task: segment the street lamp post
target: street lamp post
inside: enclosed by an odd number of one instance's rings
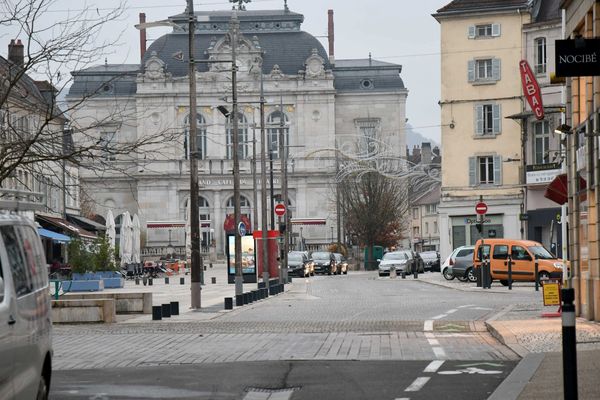
[[[266,146],[265,123],[265,103],[263,77],[262,64],[261,62],[260,77],[260,120],[261,150],[261,222],[262,244],[263,276],[263,283],[268,286],[269,276],[268,240],[267,209],[266,176]]]
[[[280,97],[280,111],[279,118],[280,116],[279,135],[279,148],[281,167],[281,199],[286,209],[286,211],[282,217],[283,233],[283,253],[281,259],[281,264],[280,283],[287,283],[287,259],[289,248],[289,227],[288,223],[289,217],[287,185],[287,159],[286,155],[287,151],[287,146],[284,132],[285,126],[282,97]]]

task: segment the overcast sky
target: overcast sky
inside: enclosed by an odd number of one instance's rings
[[[440,110],[438,105],[440,90],[439,23],[430,15],[451,0],[287,0],[290,10],[304,15],[303,30],[319,37],[327,50],[327,9],[334,9],[335,33],[335,55],[337,59],[348,58],[367,58],[371,51],[373,59],[400,64],[404,67],[401,75],[409,92],[407,103],[406,116],[415,130],[440,143]],[[57,0],[52,12],[48,13],[45,18],[59,20],[71,10],[80,10],[87,7],[101,12],[123,1],[127,8],[123,18],[110,24],[103,30],[102,35],[110,40],[122,32],[121,43],[108,58],[108,63],[139,63],[139,33],[134,27],[140,12],[145,12],[147,21],[161,20],[184,11],[187,0]],[[194,2],[196,10],[215,10],[232,9],[228,0],[207,0]],[[246,9],[283,9],[284,0],[253,0]],[[157,28],[148,31],[148,40],[154,39],[171,29]],[[14,33],[5,31],[4,26],[0,38],[7,44]],[[1,55],[6,56],[6,46]]]

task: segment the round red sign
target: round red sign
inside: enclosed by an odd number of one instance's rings
[[[476,204],[475,209],[476,213],[480,215],[485,215],[488,209],[486,203],[480,202]]]
[[[286,208],[284,204],[282,203],[280,203],[276,205],[274,210],[276,215],[281,216],[282,216],[285,214],[286,210]]]

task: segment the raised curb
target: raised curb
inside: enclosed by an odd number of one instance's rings
[[[523,358],[530,354],[530,352],[526,348],[519,344],[516,337],[509,328],[505,327],[502,322],[498,321],[488,321],[484,322],[490,334],[500,342],[509,348],[518,355]]]
[[[515,400],[519,397],[538,369],[545,357],[545,353],[529,353],[524,357],[509,375],[496,389],[487,400]]]

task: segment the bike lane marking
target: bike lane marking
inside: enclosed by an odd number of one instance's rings
[[[417,377],[405,390],[405,392],[414,392],[418,391],[423,388],[426,383],[432,378],[430,377]]]

